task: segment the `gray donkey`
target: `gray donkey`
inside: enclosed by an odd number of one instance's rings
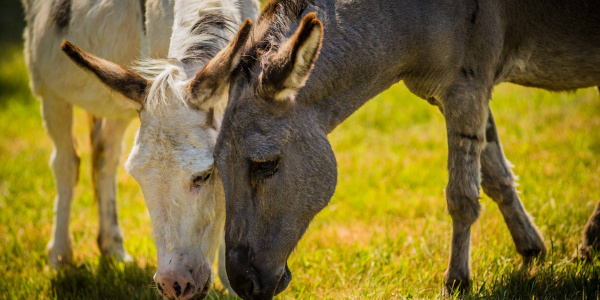
[[[453,221],[449,266],[444,276],[447,291],[463,290],[470,284],[469,265],[470,228],[480,213],[480,186],[499,206],[517,249],[527,263],[546,254],[546,249],[540,233],[523,207],[515,186],[514,177],[504,156],[489,104],[494,84],[506,82],[558,91],[564,91],[600,85],[600,2],[583,0],[498,0],[418,1],[396,0],[361,1],[333,0],[274,0],[262,12],[243,55],[229,59],[238,64],[226,81],[214,86],[215,91],[230,83],[230,98],[215,150],[215,160],[223,181],[226,198],[226,240],[227,270],[233,289],[245,299],[270,299],[285,289],[291,280],[287,259],[315,215],[327,205],[335,189],[337,176],[335,157],[326,135],[371,98],[402,79],[413,93],[441,109],[447,123],[449,182],[446,189],[447,206]],[[591,249],[600,247],[600,209],[598,206],[585,231],[581,253],[588,255]]]

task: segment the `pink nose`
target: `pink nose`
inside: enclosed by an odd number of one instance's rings
[[[158,289],[162,296],[168,299],[184,300],[191,299],[196,293],[197,287],[196,287],[192,278],[192,274],[190,273],[184,275],[173,272],[169,272],[161,273],[157,272],[154,277],[154,280],[156,284]]]

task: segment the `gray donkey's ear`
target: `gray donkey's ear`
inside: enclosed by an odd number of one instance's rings
[[[323,29],[323,25],[316,17],[315,13],[310,13],[304,17],[294,36],[284,43],[278,52],[267,65],[260,75],[259,93],[264,97],[278,101],[287,101],[294,98],[299,89],[303,87],[311,71],[318,56],[322,43]]]
[[[215,106],[222,97],[214,97],[221,93],[228,85],[230,76],[233,71],[238,65],[244,50],[244,47],[251,31],[253,23],[250,19],[246,19],[231,42],[206,64],[204,68],[196,74],[195,78],[189,83],[188,89],[190,97],[187,103],[198,109],[206,111]]]
[[[61,48],[77,65],[92,72],[105,84],[110,88],[137,102],[141,107],[144,104],[151,81],[147,80],[131,70],[128,70],[115,63],[94,56],[85,52],[68,41],[63,41]]]

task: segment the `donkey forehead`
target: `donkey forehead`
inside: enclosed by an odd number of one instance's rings
[[[128,161],[128,168],[153,168],[151,167],[190,169],[196,172],[210,168],[213,163],[213,150],[217,134],[214,128],[206,124],[207,113],[189,110],[180,113],[172,112],[170,114],[150,115],[143,112],[140,115],[141,125],[137,135],[135,145]]]
[[[160,146],[150,147],[146,147],[142,144],[136,144],[133,148],[126,165],[128,171],[137,178],[162,176],[165,174],[190,176],[190,173],[196,173],[205,171],[211,169],[214,163],[213,155],[212,149],[208,148],[184,147],[186,148],[172,148]]]
[[[265,161],[273,159],[281,155],[283,146],[291,136],[291,132],[287,126],[282,126],[276,122],[262,122],[256,119],[245,122],[235,122],[236,117],[232,117],[233,122],[226,122],[223,126],[219,143],[215,148],[216,156],[222,159],[226,159],[225,156],[238,155],[242,158],[257,161]]]
[[[217,133],[212,121],[213,114],[198,110],[185,107],[178,107],[156,114],[152,114],[142,111],[140,114],[140,130],[137,142],[149,145],[157,144],[174,148],[187,146],[198,147],[213,146]]]

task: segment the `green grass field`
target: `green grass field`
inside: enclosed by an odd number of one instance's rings
[[[338,186],[330,205],[318,215],[289,261],[294,278],[289,287],[278,299],[430,299],[439,297],[448,256],[451,220],[446,211],[443,190],[447,181],[446,160],[447,147],[444,119],[437,109],[409,93],[403,85],[398,84],[368,103],[329,136],[339,164]],[[529,270],[519,270],[520,260],[497,207],[488,197],[482,196],[482,216],[473,228],[471,253],[473,288],[464,298],[503,299],[600,299],[600,260],[585,265],[573,259],[584,225],[600,197],[600,98],[594,89],[559,94],[502,84],[496,88],[492,106],[506,155],[514,164],[524,204],[542,231],[549,251],[546,261]],[[44,252],[51,230],[54,183],[48,164],[53,145],[43,130],[38,101],[30,94],[20,42],[3,42],[0,52],[0,299],[158,299],[152,279],[155,268],[155,251],[150,235],[149,219],[139,185],[121,167],[119,171],[119,217],[125,236],[125,248],[137,259],[132,265],[100,261],[96,244],[97,210],[91,191],[88,130],[85,113],[76,110],[76,134],[82,159],[80,178],[73,207],[71,227],[74,241],[75,264],[60,271],[49,269]],[[127,157],[137,127],[137,122],[129,128],[123,160]],[[226,298],[217,283],[217,292],[210,293],[213,299]]]

